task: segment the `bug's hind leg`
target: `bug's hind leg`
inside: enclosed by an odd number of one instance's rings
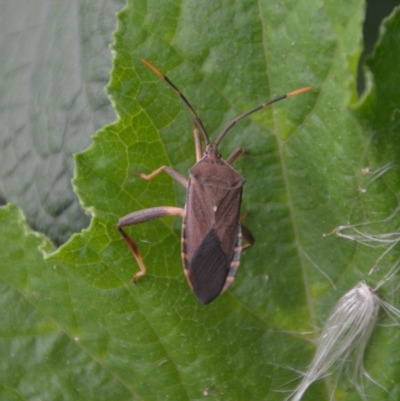
[[[133,276],[133,281],[135,284],[139,277],[146,275],[146,267],[136,244],[130,236],[121,228],[142,223],[155,219],[166,216],[174,216],[178,215],[184,217],[184,209],[180,208],[165,206],[167,207],[157,207],[146,209],[128,214],[120,219],[117,225],[117,228],[120,234],[127,244],[136,260],[139,266],[140,271]]]

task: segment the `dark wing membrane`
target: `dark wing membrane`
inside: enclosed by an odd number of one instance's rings
[[[189,278],[195,294],[202,303],[207,304],[216,298],[221,292],[226,280],[230,265],[230,260],[227,260],[226,256],[221,248],[219,240],[215,230],[211,230],[204,239],[204,240],[193,256],[189,269]]]

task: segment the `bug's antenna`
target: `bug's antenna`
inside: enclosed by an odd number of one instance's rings
[[[153,65],[145,59],[141,59],[142,63],[146,65],[150,69],[165,81],[166,81],[169,85],[181,99],[195,119],[195,121],[203,135],[207,145],[210,144],[209,138],[206,131],[204,126],[201,120],[198,116],[189,102],[186,98],[181,92],[169,79],[169,78],[160,71]]]
[[[220,134],[215,142],[215,146],[217,146],[228,131],[239,121],[253,113],[261,109],[281,100],[285,99],[289,97],[293,97],[303,93],[311,90],[313,87],[309,86],[288,93],[277,97],[250,110],[240,115],[233,120],[229,123],[227,125],[224,129]]]

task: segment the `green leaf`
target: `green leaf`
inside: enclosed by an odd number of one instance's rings
[[[76,157],[75,187],[82,203],[93,215],[89,229],[75,236],[59,250],[43,259],[42,253],[53,251],[47,240],[30,232],[18,211],[12,205],[0,211],[0,236],[5,250],[0,271],[5,321],[3,330],[0,399],[165,400],[282,400],[295,385],[296,371],[304,370],[311,360],[318,331],[337,299],[366,276],[383,250],[367,248],[333,235],[322,237],[340,225],[388,217],[398,205],[398,174],[394,168],[372,182],[360,172],[363,168],[395,163],[398,154],[395,134],[398,84],[397,61],[392,61],[400,15],[392,16],[370,65],[374,78],[370,91],[353,112],[346,106],[356,100],[354,77],[359,54],[363,8],[361,1],[319,2],[285,0],[280,3],[243,1],[228,5],[212,2],[132,2],[119,14],[114,46],[115,55],[109,92],[120,119],[97,133],[90,148]],[[230,289],[207,307],[200,304],[188,287],[180,263],[180,219],[164,218],[126,229],[138,244],[149,273],[132,286],[131,277],[139,268],[115,227],[119,218],[133,211],[161,205],[184,206],[186,192],[165,173],[148,182],[130,174],[135,171],[148,173],[165,164],[186,176],[195,159],[190,114],[170,88],[140,62],[141,57],[150,60],[172,80],[189,99],[213,139],[231,119],[274,96],[311,84],[314,91],[282,102],[258,112],[235,126],[222,141],[220,149],[225,158],[240,145],[249,151],[234,166],[245,178],[242,211],[248,213],[246,224],[256,237],[256,246],[242,254],[241,267]],[[399,392],[398,335],[395,328],[377,327],[366,354],[366,370],[396,398]],[[327,378],[308,389],[305,399],[329,400],[336,381]],[[336,398],[354,400],[362,399],[345,379],[337,389]],[[371,399],[385,400],[391,397],[381,388],[366,381],[366,390]],[[396,258],[392,250],[382,267],[388,269]],[[384,273],[384,269],[370,279],[371,284]],[[389,296],[389,285],[381,297]]]

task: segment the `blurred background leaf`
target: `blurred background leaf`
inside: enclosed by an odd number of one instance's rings
[[[35,229],[46,234],[57,244],[63,243],[74,233],[88,225],[89,219],[82,210],[70,184],[74,168],[72,154],[85,149],[90,143],[90,136],[98,129],[115,119],[115,114],[104,90],[109,78],[111,59],[109,45],[112,41],[112,32],[116,29],[115,12],[126,3],[122,0],[43,1],[6,0],[1,3],[0,24],[0,51],[3,56],[0,65],[0,196],[4,202],[13,202],[23,209],[30,225]]]

